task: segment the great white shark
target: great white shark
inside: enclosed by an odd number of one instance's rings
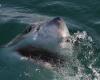
[[[68,60],[69,56],[72,56],[73,51],[72,47],[72,43],[70,39],[70,33],[67,26],[66,25],[65,21],[60,17],[57,17],[53,19],[46,22],[40,23],[35,23],[27,27],[26,28],[26,29],[12,40],[7,44],[5,45],[6,49],[7,47],[13,50],[14,51],[16,51],[19,55],[24,56],[30,58],[30,57],[35,60],[42,60],[42,62],[46,62],[49,66],[52,65],[56,65],[56,66],[60,63],[64,63],[64,61]]]

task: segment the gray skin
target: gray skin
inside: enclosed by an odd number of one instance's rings
[[[70,41],[70,34],[65,22],[64,21],[62,18],[58,17],[56,18],[53,19],[53,20],[42,23],[35,24],[35,23],[32,25],[28,27],[20,34],[6,45],[5,47],[9,47],[14,51],[16,51],[21,54],[25,56],[29,57],[29,55],[34,56],[34,54],[38,56],[40,56],[41,54],[42,58],[41,59],[45,60],[43,61],[49,60],[44,58],[46,57],[43,56],[49,57],[49,59],[50,61],[50,58],[54,59],[55,61],[56,59],[55,64],[58,59],[65,59],[68,57],[66,56],[71,56],[73,51],[71,42]]]

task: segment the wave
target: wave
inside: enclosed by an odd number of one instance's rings
[[[25,10],[21,9],[18,9],[18,6],[17,8],[15,7],[16,8],[5,7],[1,7],[0,10],[0,23],[5,23],[6,22],[15,20],[17,22],[18,21],[20,23],[30,24],[34,23],[38,21],[38,22],[45,21],[46,21],[52,18],[53,17],[45,16],[47,15],[42,15],[35,13],[30,13],[26,12],[28,11],[27,9],[25,13]]]

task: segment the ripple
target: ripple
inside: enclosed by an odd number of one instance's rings
[[[29,13],[28,14],[27,9],[25,13],[24,11],[26,10],[20,9],[7,7],[3,7],[5,8],[1,8],[0,11],[0,15],[1,19],[0,17],[0,24],[2,22],[6,22],[12,20],[19,21],[20,23],[31,24],[34,22],[35,22],[39,21],[37,22],[41,21],[39,22],[44,21],[49,19],[51,18],[45,15],[41,15],[36,13]]]
[[[51,1],[49,2],[43,2],[39,4],[38,5],[38,6],[45,7],[56,5],[54,6],[60,6],[66,8],[73,8],[79,10],[87,7],[83,6],[81,6],[77,4],[72,2],[69,2],[65,1],[67,2],[59,1]],[[44,5],[43,6],[43,4],[44,4]]]

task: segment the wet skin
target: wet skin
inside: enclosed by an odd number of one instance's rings
[[[72,46],[69,40],[70,34],[66,25],[63,19],[59,17],[55,18],[53,20],[42,23],[35,24],[35,23],[32,25],[28,27],[20,34],[6,45],[5,47],[9,47],[10,48],[14,51],[18,52],[18,54],[21,54],[23,56],[30,57],[34,59],[40,59],[46,62],[52,63],[53,64],[57,64],[57,63],[59,60],[61,64],[62,63],[67,59],[65,59],[70,53],[71,51],[72,53]]]

